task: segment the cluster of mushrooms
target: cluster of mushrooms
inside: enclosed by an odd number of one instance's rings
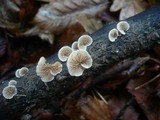
[[[36,67],[36,71],[37,75],[41,78],[41,80],[45,83],[52,81],[56,75],[60,73],[62,70],[62,66],[61,61],[62,62],[66,62],[67,60],[67,65],[68,71],[71,76],[78,76],[82,75],[84,70],[90,68],[92,65],[93,60],[92,59],[90,55],[87,51],[87,47],[91,45],[93,41],[93,39],[88,35],[83,35],[77,40],[79,41],[74,42],[71,47],[67,46],[62,47],[59,51],[58,54],[58,58],[59,58],[61,62],[60,62],[58,62],[58,61],[52,64],[46,63],[46,59],[43,57],[40,58],[38,62]],[[17,83],[15,80],[11,80],[10,82],[9,80],[8,86],[7,86],[3,89],[2,94],[6,99],[12,99],[16,94],[18,97],[17,93],[17,89],[16,87]],[[26,75],[29,71],[30,70],[26,67],[22,67],[22,68],[16,70],[15,75],[18,78],[20,78]],[[21,96],[20,94],[19,96]]]
[[[61,62],[59,62],[58,61],[52,64],[46,63],[46,59],[43,57],[40,58],[37,64],[36,68],[36,72],[37,74],[41,79],[44,83],[50,82],[50,81],[54,80],[55,76],[58,74],[62,72],[62,67],[63,67],[61,63],[62,62],[66,62],[67,64],[68,71],[71,76],[81,76],[83,73],[85,69],[89,69],[92,65],[93,61],[91,56],[87,51],[87,47],[91,45],[93,41],[93,39],[88,35],[81,35],[83,36],[79,37],[78,41],[73,42],[72,46],[71,47],[67,46],[63,46],[59,51],[58,53],[58,57]],[[123,35],[125,35],[127,30],[131,27],[130,26],[127,21],[122,21],[117,24],[117,28],[113,28],[108,34],[108,37],[111,42],[115,42],[119,35],[120,37],[121,33]],[[10,82],[9,80],[8,86],[5,87],[2,92],[3,96],[7,99],[12,99],[16,94],[17,96],[17,89],[16,87],[17,83],[15,80],[11,80]],[[30,70],[26,67],[23,67],[17,70],[16,69],[15,76],[18,78],[22,77],[28,73],[29,71]]]
[[[4,97],[4,98],[8,99],[12,99],[16,94],[17,96],[17,87],[16,89],[17,82],[14,80],[10,80],[8,84],[8,86],[7,86],[3,89],[2,94]],[[17,78],[23,77],[25,75],[29,72],[29,69],[27,67],[23,67],[21,68],[16,70],[15,75]]]
[[[108,37],[111,42],[115,42],[119,35],[120,37],[121,33],[123,35],[125,35],[127,30],[131,27],[130,26],[129,23],[125,21],[122,21],[117,24],[117,28],[118,29],[114,28],[111,30],[110,31],[108,35]]]
[[[67,46],[63,46],[59,51],[58,53],[58,57],[61,62],[67,62],[67,66],[69,74],[72,76],[78,76],[82,75],[84,70],[90,68],[92,65],[93,60],[92,59],[90,55],[87,51],[87,47],[91,45],[93,41],[91,37],[88,35],[83,35],[77,40],[79,41],[74,42],[71,47]],[[43,57],[41,57],[38,63],[36,68],[36,72],[39,77],[41,77],[41,80],[45,83],[52,81],[56,75],[60,73],[62,70],[63,65],[59,62],[58,61],[52,64],[46,63],[46,59]]]

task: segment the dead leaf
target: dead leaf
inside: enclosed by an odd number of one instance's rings
[[[147,80],[148,80],[148,79],[147,75],[144,76],[137,79],[131,80],[130,80],[127,86],[128,89],[130,93],[134,96],[135,96],[135,98],[137,102],[140,106],[149,120],[157,120],[158,118],[158,112],[156,106],[153,104],[155,104],[153,100],[152,102],[151,95],[153,93],[154,89],[154,87],[150,85],[144,86],[143,88],[136,90],[134,90],[134,88],[143,83]]]
[[[123,119],[126,120],[138,120],[139,119],[139,115],[132,106],[131,106],[127,108],[124,113]]]
[[[111,7],[110,6],[110,11],[113,12],[120,10],[121,10],[119,18],[119,20],[123,20],[130,17],[135,15],[147,9],[149,5],[148,4],[145,0],[114,0],[114,1]]]
[[[80,109],[80,110],[86,119],[91,120],[113,120],[112,112],[111,111],[107,104],[100,100],[96,98],[90,97],[92,96],[88,96],[84,98],[82,98],[79,100],[77,105]]]
[[[68,116],[70,119],[75,120],[83,120],[81,119],[88,120],[113,120],[113,117],[112,112],[108,106],[105,102],[94,97],[94,98],[88,95],[89,96],[85,96],[81,98],[77,101],[76,99],[76,101],[72,99],[68,100],[67,105],[65,108],[64,114]]]
[[[95,23],[95,15],[100,12],[107,8],[108,1],[104,0],[80,0],[63,0],[59,1],[52,1],[48,4],[46,4],[40,8],[38,12],[32,22],[35,27],[34,27],[23,34],[26,35],[39,35],[40,37],[50,41],[50,43],[52,43],[54,34],[58,34],[62,32],[65,28],[78,22],[81,17],[79,16],[88,16],[84,18],[88,20],[86,21],[91,21],[92,24]],[[86,30],[89,30],[90,33],[98,29],[102,26],[94,25],[96,27],[91,28],[90,26],[92,25],[86,26],[85,22],[80,21],[82,22],[79,23],[84,24],[84,25]]]

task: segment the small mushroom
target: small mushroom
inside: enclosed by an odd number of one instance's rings
[[[21,77],[19,73],[19,70],[21,69],[17,69],[15,73],[15,75],[18,79],[19,78]]]
[[[46,63],[46,59],[43,57],[41,57],[37,65],[36,70],[37,75],[40,76],[42,81],[45,82],[49,82],[53,80],[56,75],[62,71],[62,64],[59,62],[55,62],[54,64],[50,64]]]
[[[27,67],[23,67],[21,68],[16,70],[15,75],[18,79],[19,78],[22,77],[28,73],[29,69]]]
[[[30,70],[26,67],[22,67],[19,71],[20,78],[21,77],[22,77],[28,73],[29,71]]]
[[[10,80],[8,84],[10,86],[11,85],[12,86],[16,86],[17,85],[17,81],[13,80]]]
[[[65,46],[61,48],[58,53],[58,57],[61,61],[65,62],[63,61],[67,61],[68,58],[71,53],[72,53],[72,49],[68,46]]]
[[[92,44],[93,40],[89,35],[82,35],[78,40],[78,47],[79,49],[83,49],[86,50],[86,48]]]
[[[17,93],[17,88],[14,86],[12,85],[8,85],[10,86],[5,87],[2,92],[3,96],[7,99],[12,99]]]
[[[78,49],[78,42],[76,41],[74,42],[73,42],[71,47],[73,51],[79,50]]]
[[[117,38],[119,34],[118,35],[118,30],[114,28],[111,30],[110,31],[108,35],[108,37],[111,42],[115,42],[115,41]]]
[[[125,31],[127,31],[130,27],[129,23],[125,21],[122,21],[117,24],[117,28],[120,33],[124,35],[126,34]]]
[[[78,51],[73,51],[69,57],[67,62],[67,66],[69,74],[72,76],[78,76],[82,75],[84,70],[90,68],[92,65],[93,60],[92,59],[90,55],[87,51],[83,50],[76,50]]]

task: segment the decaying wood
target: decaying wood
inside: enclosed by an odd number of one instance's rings
[[[56,108],[59,100],[64,97],[64,92],[72,86],[81,81],[88,76],[91,76],[95,74],[101,73],[103,72],[103,68],[111,64],[133,56],[142,51],[147,50],[151,48],[160,42],[160,7],[155,8],[144,12],[140,14],[126,20],[130,25],[130,29],[128,30],[126,35],[119,36],[116,42],[113,43],[108,40],[108,34],[111,29],[116,27],[116,23],[111,23],[105,26],[101,29],[90,36],[94,39],[93,44],[86,50],[91,54],[93,61],[93,65],[91,69],[85,70],[83,75],[80,77],[71,77],[67,70],[66,63],[63,63],[63,70],[60,74],[56,76],[54,80],[48,84],[49,90],[36,74],[35,68],[36,66],[31,67],[29,73],[25,76],[21,78],[10,78],[17,81],[18,95],[24,95],[22,96],[16,96],[10,100],[5,99],[0,92],[0,111],[12,115],[21,115],[22,113],[29,112],[33,106],[40,107],[48,107]],[[48,58],[48,62],[54,63],[52,62],[58,61],[57,54]],[[0,88],[1,92],[5,86],[7,86],[9,79],[1,83]]]

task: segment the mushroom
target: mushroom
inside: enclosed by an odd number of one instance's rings
[[[71,47],[73,51],[79,50],[78,49],[78,42],[76,41],[74,42],[73,42]]]
[[[124,35],[126,34],[125,31],[127,31],[130,27],[129,23],[125,21],[122,21],[117,24],[117,28],[120,33]]]
[[[111,42],[115,42],[115,41],[117,38],[119,34],[118,35],[118,30],[114,28],[111,30],[110,31],[108,35],[108,37]]]
[[[19,71],[20,78],[21,77],[22,77],[28,73],[29,71],[30,70],[26,67],[22,67]]]
[[[2,92],[3,96],[7,99],[12,99],[17,93],[17,88],[14,86],[12,85],[8,85],[10,86],[5,87]]]
[[[10,80],[8,84],[10,86],[11,85],[12,86],[16,86],[17,85],[17,81],[13,80]]]
[[[46,63],[46,59],[43,57],[41,57],[37,65],[36,70],[37,75],[40,76],[42,81],[45,82],[49,82],[53,80],[56,75],[62,71],[62,64],[59,62],[55,62],[54,64],[50,64]]]
[[[78,40],[78,47],[79,49],[83,49],[86,50],[87,46],[90,46],[92,44],[93,40],[89,35],[82,35]]]
[[[58,57],[61,61],[65,62],[63,61],[67,61],[68,58],[71,53],[72,53],[72,49],[68,46],[65,46],[61,48],[58,53]]]
[[[18,78],[20,78],[19,70],[21,69],[17,69],[15,73],[15,76]]]
[[[21,68],[16,70],[15,75],[18,79],[19,78],[22,77],[28,73],[29,69],[27,67],[23,67]]]
[[[92,59],[90,55],[87,51],[83,50],[76,50],[78,51],[73,51],[69,57],[67,62],[67,66],[69,74],[72,76],[78,76],[82,75],[84,70],[90,68],[92,65],[93,60]]]

